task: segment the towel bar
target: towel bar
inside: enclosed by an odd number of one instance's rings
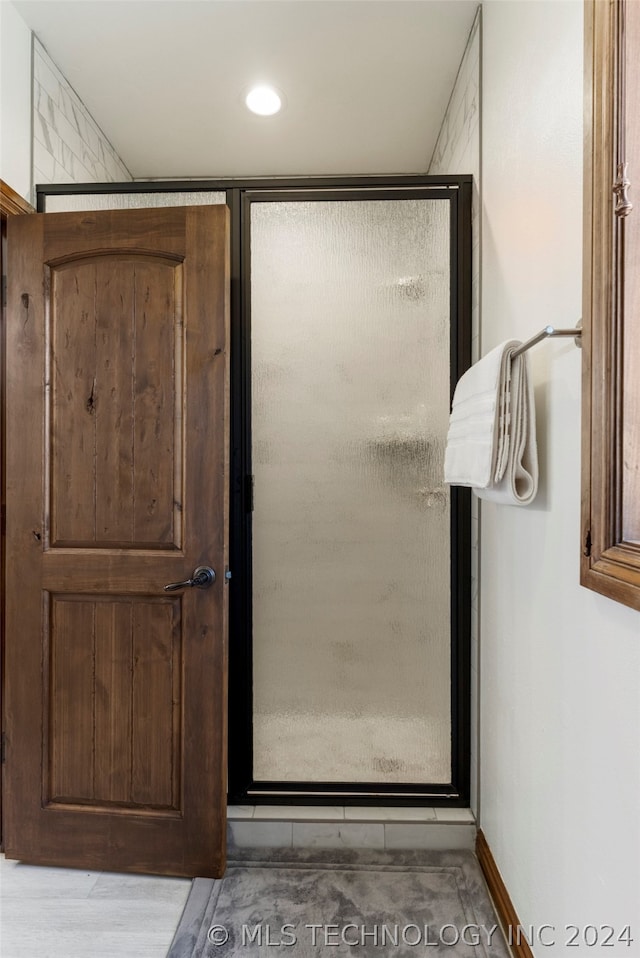
[[[551,325],[547,325],[544,329],[523,344],[510,355],[513,358],[523,353],[536,344],[546,338],[573,336],[575,341],[576,346],[581,347],[581,339],[582,331],[581,326],[582,322],[580,319],[574,329],[559,329]]]

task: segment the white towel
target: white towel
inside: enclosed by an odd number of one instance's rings
[[[509,340],[496,347],[462,376],[455,389],[445,452],[445,482],[451,485],[471,486],[478,497],[505,504],[524,505],[531,503],[537,493],[538,473],[534,399],[527,352],[512,358],[513,351],[523,344],[519,341]]]

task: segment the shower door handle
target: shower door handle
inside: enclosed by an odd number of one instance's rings
[[[171,583],[164,586],[164,591],[171,592],[187,588],[195,587],[201,589],[207,589],[215,582],[216,578],[215,570],[210,567],[199,566],[195,569],[191,578],[180,582]]]

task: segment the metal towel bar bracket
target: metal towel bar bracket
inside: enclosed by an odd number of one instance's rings
[[[576,346],[581,347],[582,324],[582,320],[579,320],[574,329],[560,329],[548,324],[544,329],[513,351],[511,357],[513,358],[523,353],[544,339],[548,338],[573,336],[575,341]]]

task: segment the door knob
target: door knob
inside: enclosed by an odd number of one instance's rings
[[[171,583],[164,586],[164,591],[170,592],[193,587],[204,589],[208,588],[215,582],[216,574],[214,570],[210,567],[200,566],[194,570],[192,578],[179,582]]]

